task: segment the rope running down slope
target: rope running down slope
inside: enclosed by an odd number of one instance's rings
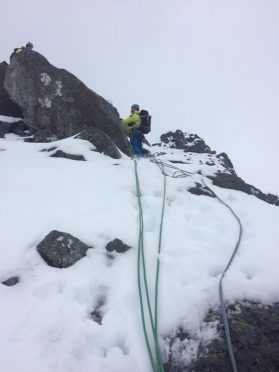
[[[143,213],[141,202],[141,197],[139,181],[137,169],[137,163],[135,159],[134,160],[136,181],[140,224],[138,246],[138,286],[140,299],[142,322],[146,344],[152,368],[154,372],[163,372],[164,368],[158,340],[158,293],[159,283],[160,261],[159,256],[161,248],[164,212],[166,192],[166,176],[174,178],[180,178],[194,175],[194,173],[182,170],[172,165],[165,163],[153,156],[151,158],[151,162],[158,166],[164,176],[164,192],[162,208],[160,228],[158,250],[157,266],[156,271],[155,294],[155,302],[154,319],[153,317],[151,308],[149,291],[147,281],[145,260],[144,251],[143,230],[144,232]],[[226,273],[229,269],[235,257],[242,239],[243,227],[240,219],[230,206],[221,199],[205,182],[201,175],[203,185],[216,197],[218,201],[228,209],[237,221],[239,226],[239,231],[238,238],[231,256],[221,276],[219,283],[219,290],[220,306],[224,323],[226,340],[232,368],[233,372],[238,372],[233,350],[229,326],[223,294],[223,280]],[[155,345],[156,364],[154,360],[147,332],[141,283],[141,261],[142,263],[142,270],[144,281],[145,294],[148,308],[148,312],[152,333]]]

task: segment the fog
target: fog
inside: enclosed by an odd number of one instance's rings
[[[149,136],[149,141],[157,141],[164,131],[179,129],[196,133],[202,137],[211,148],[219,152],[224,151],[229,155],[240,177],[267,192],[279,193],[277,160],[279,156],[278,124],[279,118],[279,51],[278,47],[279,31],[279,2],[275,0],[140,0],[85,0],[75,1],[63,0],[46,2],[30,0],[5,2],[1,0],[0,47],[0,60],[9,61],[9,56],[14,48],[31,40],[35,50],[41,53],[54,65],[69,70],[95,91],[113,103],[122,117],[128,116],[131,104],[136,103],[149,110],[152,115],[152,132]]]

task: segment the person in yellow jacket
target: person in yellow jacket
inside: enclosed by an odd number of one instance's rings
[[[28,42],[25,46],[19,47],[14,49],[13,53],[11,54],[10,59],[11,60],[13,56],[14,56],[18,53],[19,53],[24,50],[32,50],[33,48],[33,44],[30,42]]]
[[[134,152],[137,155],[142,155],[143,153],[143,147],[142,143],[143,143],[144,136],[140,130],[139,130],[141,123],[141,119],[139,114],[140,108],[138,104],[133,104],[131,107],[131,115],[126,119],[122,120],[122,124],[124,128],[125,133],[130,137],[130,142]]]

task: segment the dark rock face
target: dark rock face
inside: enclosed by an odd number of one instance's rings
[[[9,278],[1,283],[4,285],[9,286],[13,286],[19,283],[19,277],[12,277],[10,278]]]
[[[229,313],[229,322],[230,326],[232,343],[237,366],[239,372],[244,372],[249,371],[253,372],[274,371],[279,371],[279,336],[279,303],[272,306],[265,306],[257,304],[245,303],[247,304],[238,304],[235,306],[230,306]],[[214,372],[218,371],[227,372],[232,372],[222,323],[220,323],[218,327],[220,338],[213,341],[210,345],[206,347],[202,345],[200,347],[198,358],[187,371],[194,372]],[[221,316],[217,315],[217,318]]]
[[[279,196],[273,194],[267,193],[266,195],[268,202],[269,203],[274,205],[279,206]]]
[[[214,185],[224,188],[232,189],[244,192],[249,195],[253,195],[262,200],[270,204],[274,205],[279,206],[279,197],[275,195],[271,194],[265,194],[255,187],[249,184],[248,184],[235,174],[223,173],[220,172],[215,174],[214,176],[208,176],[208,178],[212,179]]]
[[[85,161],[87,161],[86,160],[83,155],[79,155],[69,154],[66,153],[61,150],[57,150],[55,153],[50,156],[50,157],[61,158],[72,160]]]
[[[117,159],[121,158],[121,157],[120,153],[115,145],[108,135],[105,134],[102,130],[95,128],[89,128],[77,136],[76,138],[86,140],[93,144],[96,148],[98,152],[102,153],[115,159]]]
[[[214,153],[206,143],[198,135],[194,134],[183,133],[181,130],[177,130],[174,132],[168,132],[164,134],[160,137],[161,142],[167,145],[171,148],[181,149],[185,152],[204,153]]]
[[[232,174],[236,174],[235,170],[234,169],[233,165],[227,154],[223,152],[215,156],[221,160],[221,164]]]
[[[61,232],[55,230],[52,231],[38,244],[37,249],[39,253],[49,266],[60,268],[66,268],[73,265],[79,260],[85,256],[87,251],[90,247],[85,244],[78,239],[67,233]]]
[[[279,356],[278,352],[279,344],[279,304],[275,304],[271,306],[266,306],[246,302],[228,306],[228,318],[230,327],[232,343],[237,366],[239,372],[252,372],[279,371]],[[182,341],[181,345],[183,345],[183,341],[191,340],[191,336],[186,332],[182,330],[178,330],[177,334],[170,342],[170,353],[168,362],[165,366],[165,372],[182,372],[186,371],[193,372],[231,372],[232,369],[229,357],[221,315],[217,312],[209,312],[203,321],[208,324],[218,321],[217,329],[219,337],[208,345],[201,343],[199,347],[197,359],[189,365],[183,365],[174,358],[174,354],[171,347],[175,340]],[[183,348],[179,351],[183,353]]]
[[[11,124],[9,123],[4,122],[0,121],[0,138],[4,138],[6,134],[11,133]]]
[[[195,187],[188,189],[189,192],[195,195],[203,195],[211,197],[215,197],[210,190],[206,187],[199,183],[196,183]]]
[[[0,62],[0,115],[15,117],[23,117],[22,112],[20,108],[16,103],[12,102],[5,88],[4,87],[4,81],[8,65],[6,62],[2,62],[1,64]]]
[[[16,134],[20,136],[28,136],[30,133],[27,126],[25,125],[23,121],[13,122],[15,123],[9,123],[0,121],[0,138],[4,138],[6,134],[10,134],[11,133]]]
[[[7,69],[4,85],[12,100],[18,104],[22,110],[25,122],[35,133],[35,140],[44,142],[69,137],[89,128],[97,128],[106,134],[123,153],[129,154],[129,145],[126,137],[124,134],[117,110],[113,106],[100,96],[88,88],[78,79],[68,71],[54,67],[43,56],[36,52],[28,50],[24,50],[13,57],[11,62]]]
[[[132,248],[131,247],[125,244],[120,240],[118,239],[116,239],[110,242],[106,245],[106,249],[108,252],[112,252],[116,251],[118,253],[124,253],[128,250]]]
[[[207,160],[204,162],[200,160],[199,163],[202,167],[203,163],[208,166],[218,166],[220,170],[220,165],[224,168],[222,171],[218,170],[215,174],[206,176],[212,180],[214,185],[225,188],[241,191],[249,195],[253,195],[258,198],[270,204],[279,206],[279,196],[268,193],[269,194],[264,194],[261,190],[243,181],[236,173],[234,169],[233,164],[226,153],[223,152],[217,155],[215,151],[212,151],[208,145],[198,136],[196,134],[184,133],[180,130],[176,130],[175,132],[168,132],[161,135],[161,142],[153,145],[154,146],[158,146],[179,149],[185,152],[186,162],[173,160],[169,159],[168,162],[185,164],[193,162],[191,158],[192,153],[200,153],[207,154],[206,156]],[[205,195],[212,196],[212,193],[197,184],[197,186],[188,190],[190,192],[197,195]],[[159,153],[155,155],[165,155],[165,153]],[[199,171],[196,173],[204,174],[203,172]]]

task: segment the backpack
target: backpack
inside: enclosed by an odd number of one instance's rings
[[[141,124],[139,128],[140,131],[144,134],[148,134],[151,130],[151,117],[148,112],[147,110],[141,110],[139,113],[141,120]]]

